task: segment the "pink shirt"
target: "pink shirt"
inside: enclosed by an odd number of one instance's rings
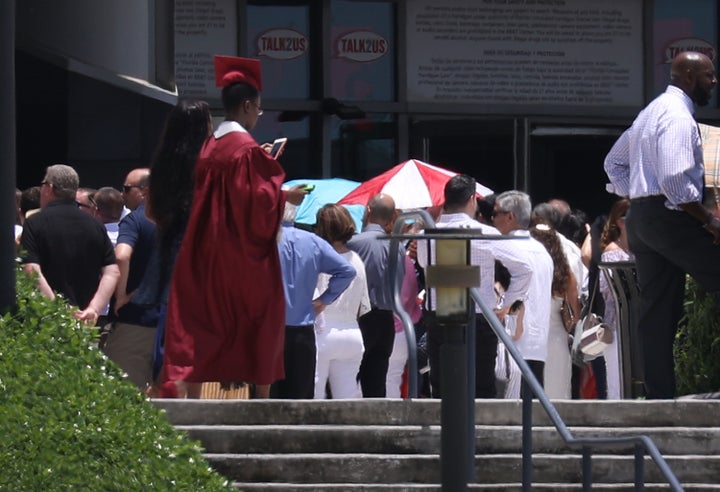
[[[418,285],[414,266],[412,260],[405,254],[405,273],[401,288],[401,300],[403,309],[408,313],[413,323],[417,323],[421,319],[422,311],[418,299]],[[395,332],[403,332],[403,326],[401,320],[396,316],[394,316]]]

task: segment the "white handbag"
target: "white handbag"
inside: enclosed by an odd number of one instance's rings
[[[590,300],[587,305],[587,313],[575,324],[571,354],[573,361],[581,361],[588,362],[602,355],[605,349],[613,340],[613,329],[608,324],[604,323],[601,317],[590,311],[596,294],[599,282],[599,276],[595,282]]]

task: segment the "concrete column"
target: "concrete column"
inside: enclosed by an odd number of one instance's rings
[[[7,312],[15,303],[15,258],[14,227],[16,215],[15,195],[16,173],[15,79],[15,0],[0,1],[0,76],[4,80],[0,86],[0,157],[0,314]]]

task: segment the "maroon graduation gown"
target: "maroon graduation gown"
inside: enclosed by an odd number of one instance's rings
[[[188,225],[177,259],[168,300],[163,381],[183,380],[192,382],[213,381],[242,381],[260,384],[269,384],[284,377],[283,359],[285,311],[281,273],[276,240],[286,197],[281,187],[285,174],[278,162],[261,149],[248,133],[235,131],[218,138],[210,136],[201,150],[195,170],[194,198]]]

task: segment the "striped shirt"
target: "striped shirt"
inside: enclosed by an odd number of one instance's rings
[[[693,116],[694,109],[692,99],[680,89],[674,86],[668,86],[665,92],[652,101],[636,118],[631,127],[624,132],[611,149],[604,162],[604,168],[610,180],[609,191],[621,196],[633,198],[663,194],[667,199],[666,206],[671,209],[679,209],[679,204],[701,202],[704,183],[704,170],[701,140],[698,126]]]

